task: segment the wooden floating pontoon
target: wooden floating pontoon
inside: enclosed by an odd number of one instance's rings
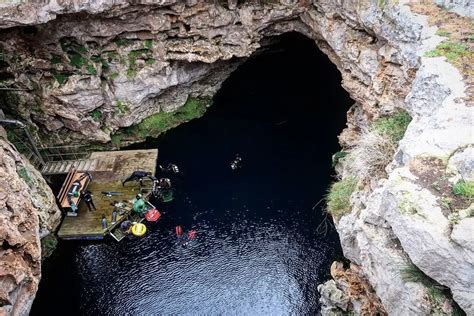
[[[106,170],[97,171],[91,171],[92,180],[85,187],[93,194],[93,201],[97,209],[96,211],[89,211],[85,203],[78,200],[79,205],[79,209],[76,217],[66,216],[64,219],[58,232],[58,236],[63,239],[74,239],[78,240],[91,239],[102,239],[112,231],[115,239],[122,239],[119,232],[115,233],[120,228],[120,224],[130,212],[131,206],[130,200],[134,198],[140,191],[139,185],[135,182],[129,182],[122,186],[122,181],[134,171],[139,170],[146,170],[155,174],[158,154],[158,149],[153,150],[136,150],[124,151],[96,152],[91,154],[91,159],[107,160],[111,162],[110,168]],[[125,206],[125,212],[118,216],[115,224],[111,225],[111,214],[114,207],[114,202],[122,202]],[[101,223],[102,215],[106,215],[108,226],[106,230],[103,229]],[[61,190],[67,192],[70,188],[67,183],[73,183],[70,178]],[[107,196],[101,192],[113,192],[113,195]],[[149,181],[144,184],[149,185]],[[62,204],[63,200],[58,201]]]

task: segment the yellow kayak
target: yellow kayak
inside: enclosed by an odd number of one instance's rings
[[[145,234],[147,229],[145,225],[141,223],[137,223],[133,225],[131,229],[133,235],[135,236],[139,236],[139,237],[144,235]]]

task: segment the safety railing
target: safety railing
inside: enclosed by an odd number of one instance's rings
[[[45,147],[40,149],[41,154],[45,161],[55,161],[76,160],[85,159],[89,158],[90,154],[87,146],[81,145],[69,145],[67,146],[61,146]]]

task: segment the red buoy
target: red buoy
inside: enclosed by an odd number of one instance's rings
[[[149,221],[151,222],[156,221],[161,217],[161,213],[155,208],[152,208],[145,214],[145,218]]]
[[[189,240],[193,240],[196,236],[196,232],[197,234],[196,230],[192,229],[194,230],[190,230],[188,234],[188,238]]]
[[[176,235],[179,237],[181,237],[183,231],[181,226],[177,225],[179,226],[176,226],[175,231],[176,229]]]

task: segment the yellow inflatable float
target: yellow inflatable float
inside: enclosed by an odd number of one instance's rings
[[[147,229],[145,225],[141,223],[137,223],[133,225],[131,229],[133,235],[139,237],[144,235],[145,234]]]

